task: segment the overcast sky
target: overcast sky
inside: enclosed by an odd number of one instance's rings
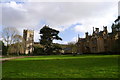
[[[118,1],[120,0],[105,0],[107,1],[101,0],[96,1],[94,0],[89,0],[82,1],[84,0],[79,0],[79,2],[64,2],[64,0],[61,2],[40,2],[35,0],[34,2],[31,0],[5,0],[0,3],[0,12],[3,15],[0,15],[0,22],[3,22],[1,23],[0,24],[0,30],[5,27],[16,27],[20,32],[22,36],[23,29],[31,29],[35,31],[34,34],[34,39],[35,41],[39,41],[40,35],[39,36],[39,31],[45,24],[50,26],[52,28],[56,29],[60,31],[59,36],[64,40],[62,41],[53,41],[55,42],[62,43],[64,44],[68,42],[74,41],[78,40],[77,39],[78,33],[80,37],[84,37],[85,32],[89,32],[91,35],[93,27],[97,27],[101,29],[99,30],[103,30],[103,26],[108,26],[108,31],[111,32],[111,26],[114,21],[118,16]]]

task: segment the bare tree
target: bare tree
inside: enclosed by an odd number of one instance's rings
[[[14,35],[13,38],[13,42],[16,43],[24,41],[23,40],[22,36],[20,35]]]
[[[16,35],[18,34],[18,30],[15,27],[5,27],[5,28],[3,28],[3,30],[2,30],[2,38],[3,38],[3,41],[6,45],[7,46],[7,55],[9,55],[10,52],[9,51],[12,51],[13,50],[8,47],[9,46],[14,43],[14,39],[13,38]],[[11,47],[12,48],[12,47]],[[9,48],[9,49],[8,49]],[[13,49],[14,50],[14,49]]]
[[[25,45],[25,41],[21,35],[16,35],[13,37],[14,41],[14,47],[16,47],[15,50],[16,48],[15,52],[16,50],[15,54],[16,52],[19,56],[20,53],[24,53]]]
[[[7,43],[6,44],[7,46],[12,44],[13,42],[13,38],[17,33],[18,35],[18,30],[14,27],[5,27],[4,29],[3,27],[2,35],[3,41]]]
[[[21,35],[15,35],[14,37],[13,35],[13,40],[14,44],[11,44],[8,49],[8,53],[11,54],[15,54],[20,55],[18,54],[24,53],[25,45],[25,41]]]

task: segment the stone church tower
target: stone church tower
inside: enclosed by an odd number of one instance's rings
[[[34,50],[33,46],[34,42],[34,31],[32,30],[24,30],[23,33],[23,37],[25,41],[25,48],[24,53],[27,54],[32,54]]]

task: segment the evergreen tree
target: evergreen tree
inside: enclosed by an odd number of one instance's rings
[[[40,31],[40,35],[41,39],[40,40],[40,44],[44,46],[44,52],[47,54],[49,54],[53,52],[53,47],[52,49],[53,44],[53,40],[62,40],[58,35],[59,31],[56,30],[49,27],[45,25]]]

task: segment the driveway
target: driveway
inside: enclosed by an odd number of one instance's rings
[[[0,58],[0,62],[3,61],[5,61],[15,59],[28,57],[36,57],[34,56],[18,56],[16,57],[12,57],[4,58]]]

